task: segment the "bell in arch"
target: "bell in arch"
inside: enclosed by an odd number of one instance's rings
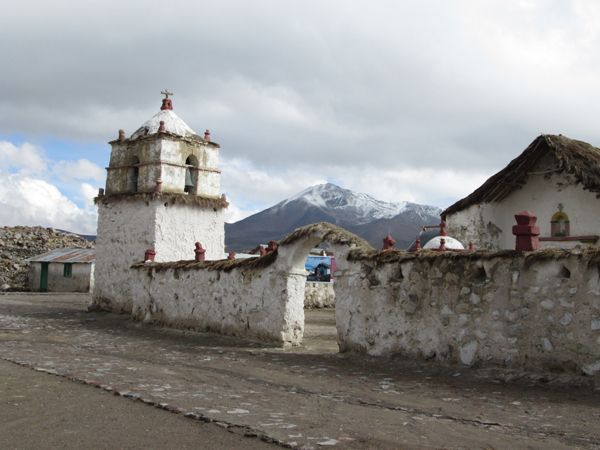
[[[185,192],[189,192],[193,190],[194,185],[192,180],[191,173],[189,168],[185,168],[185,185],[184,190]]]

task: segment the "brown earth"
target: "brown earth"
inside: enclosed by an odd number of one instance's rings
[[[210,439],[221,439],[216,431],[231,430],[238,441],[222,444],[231,448],[250,448],[264,438],[293,448],[386,449],[600,449],[600,383],[598,379],[563,373],[548,374],[493,368],[442,367],[438,364],[337,353],[335,342],[335,311],[330,309],[307,311],[304,346],[284,349],[218,335],[174,330],[131,322],[129,316],[86,312],[89,295],[7,294],[0,296],[0,349],[2,382],[0,386],[0,431],[10,448],[55,447],[52,443],[65,442],[64,448],[182,448],[186,445],[208,448],[199,433],[208,429]],[[34,436],[32,445],[14,446],[27,436]],[[159,441],[159,435],[165,435],[174,441]],[[174,418],[174,425],[162,426]]]

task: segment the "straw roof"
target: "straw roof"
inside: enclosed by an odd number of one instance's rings
[[[447,215],[456,213],[476,204],[497,202],[502,200],[525,185],[532,170],[541,159],[548,154],[554,155],[558,162],[558,173],[565,173],[573,175],[578,183],[582,184],[583,188],[595,193],[600,199],[600,149],[594,147],[587,143],[575,140],[559,135],[540,135],[527,147],[523,153],[512,161],[502,170],[490,178],[480,187],[468,196],[457,202],[441,213],[444,221]]]
[[[155,192],[138,192],[134,193],[123,193],[98,196],[94,198],[94,202],[97,206],[100,203],[106,204],[118,202],[132,202],[143,201],[147,203],[157,200],[167,202],[171,205],[180,204],[185,204],[209,208],[214,208],[218,209],[227,208],[229,204],[225,198],[212,198],[196,195],[192,195],[177,193]]]

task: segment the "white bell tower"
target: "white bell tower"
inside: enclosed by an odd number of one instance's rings
[[[120,312],[131,312],[131,289],[128,274],[132,264],[143,261],[147,250],[154,250],[156,262],[194,260],[195,243],[199,241],[205,250],[206,259],[222,259],[224,254],[224,226],[223,211],[228,205],[224,195],[220,197],[219,145],[211,141],[208,129],[203,138],[199,136],[173,112],[171,93],[165,90],[161,110],[144,124],[128,139],[120,129],[118,139],[110,142],[112,148],[105,191],[101,190],[96,200],[99,214],[96,247],[95,286],[93,304],[94,308]]]

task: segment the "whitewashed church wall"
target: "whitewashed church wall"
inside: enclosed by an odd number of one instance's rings
[[[177,204],[165,206],[164,202],[154,201],[156,227],[155,238],[156,262],[166,261],[193,260],[195,256],[195,243],[200,242],[206,251],[205,256],[206,260],[214,260],[221,259],[224,252],[224,209],[200,208],[196,206],[181,204]]]
[[[154,235],[154,211],[143,202],[118,202],[105,204],[98,203],[99,214],[96,244],[96,258],[94,300],[95,305],[104,309],[115,312],[131,312],[131,289],[130,268],[132,264],[143,260],[145,251],[153,247]]]
[[[152,249],[156,251],[156,262],[184,260],[194,260],[195,243],[200,242],[206,251],[205,256],[207,260],[220,259],[224,251],[224,226],[222,209],[200,208],[194,205],[178,204],[173,205],[157,200],[148,202],[115,202],[107,204],[99,203],[99,212],[98,233],[96,243],[96,288],[94,294],[95,302],[110,303],[110,311],[131,311],[130,266],[137,262],[143,261],[146,250]]]

